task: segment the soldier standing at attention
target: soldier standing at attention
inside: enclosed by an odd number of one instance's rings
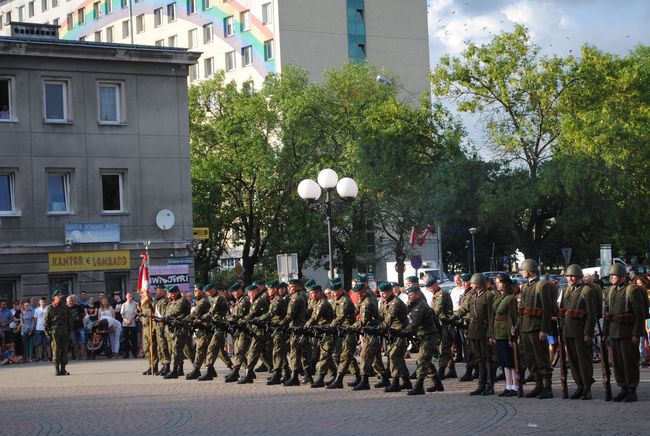
[[[289,297],[286,317],[281,323],[282,326],[292,328],[304,326],[306,319],[307,302],[304,296],[300,292],[299,280],[295,279],[290,281],[288,288],[289,290]],[[309,373],[309,369],[302,366],[303,347],[308,340],[305,336],[292,333],[289,339],[289,353],[288,360],[291,371],[291,375],[284,380],[283,384],[286,386],[295,386],[300,385],[299,378],[300,372],[304,370],[307,376]]]
[[[314,284],[310,289],[310,298],[312,302],[312,310],[311,315],[304,327],[310,328],[316,325],[321,326],[329,326],[334,318],[334,312],[331,305],[328,300],[324,298],[322,289],[320,285]],[[328,372],[335,373],[336,367],[332,355],[334,347],[333,338],[330,333],[324,333],[317,342],[319,349],[319,359],[316,368],[317,380],[311,384],[311,388],[321,388],[325,386],[324,379]]]
[[[163,376],[170,372],[171,355],[167,338],[166,326],[162,323],[157,323],[154,327],[156,337],[158,360],[162,365],[159,375]],[[154,310],[155,317],[162,318],[165,314],[169,300],[166,295],[165,289],[163,285],[160,285],[156,287]]]
[[[524,396],[527,398],[537,397],[541,399],[552,398],[553,394],[551,385],[552,369],[548,349],[547,334],[551,327],[552,317],[555,313],[556,303],[553,289],[550,283],[539,280],[539,268],[537,262],[532,259],[526,259],[522,264],[520,269],[523,277],[529,281],[521,286],[521,304],[519,308],[520,314],[518,328],[521,333],[520,338],[525,357],[527,368],[535,380],[536,387]]]
[[[198,328],[195,333],[196,340],[195,345],[195,357],[193,363],[193,370],[185,376],[187,380],[191,380],[198,379],[201,375],[200,369],[204,362],[207,352],[208,346],[211,340],[211,334],[204,328]],[[194,290],[194,294],[196,301],[195,307],[187,318],[193,324],[198,324],[202,323],[205,316],[209,311],[211,306],[211,300],[206,295],[206,291],[215,291],[214,284],[207,284],[201,289],[198,284]]]
[[[457,309],[455,313],[460,319],[462,325],[458,329],[460,334],[461,332],[463,337],[462,343],[464,359],[466,363],[466,373],[458,380],[461,382],[472,381],[474,378],[478,378],[473,373],[478,370],[476,363],[476,358],[472,355],[472,351],[469,339],[467,337],[467,333],[468,319],[467,315],[469,308],[469,304],[475,292],[470,283],[471,276],[468,272],[461,274],[461,283],[465,290],[462,296],[459,309]],[[467,316],[459,316],[458,314],[461,310]]]
[[[239,370],[242,366],[246,366],[246,357],[248,349],[250,345],[251,337],[240,330],[236,330],[233,335],[234,345],[235,353],[234,351],[233,366],[231,372],[225,378],[225,383],[236,382],[239,378]],[[234,322],[242,322],[243,318],[248,315],[251,305],[250,299],[246,296],[242,283],[235,283],[230,289],[235,300],[235,306],[232,308],[230,320]]]
[[[592,345],[595,325],[598,317],[597,299],[592,288],[583,282],[583,271],[576,263],[567,267],[565,274],[568,284],[563,291],[558,315],[563,319],[563,332],[572,375],[577,387],[576,391],[569,398],[578,399],[588,400],[592,399],[591,386],[595,381],[593,377],[593,352]]]
[[[66,370],[66,366],[68,362],[68,342],[70,333],[73,327],[72,317],[69,309],[64,302],[64,296],[57,288],[52,293],[53,303],[47,307],[44,317],[44,333],[51,339],[52,355],[52,359],[56,369],[55,376],[70,375]]]
[[[413,388],[406,393],[409,395],[421,395],[425,394],[423,386],[427,374],[431,373],[434,382],[433,386],[427,389],[427,392],[444,391],[444,387],[432,362],[432,358],[434,353],[439,332],[435,320],[435,314],[428,304],[419,286],[410,286],[406,291],[409,301],[409,310],[410,322],[403,331],[405,335],[415,335],[419,341],[419,351],[417,359],[416,382]]]
[[[628,284],[626,280],[626,270],[621,264],[613,264],[610,268],[609,273],[611,285],[607,290],[605,297],[605,334],[611,338],[614,373],[617,385],[622,389],[612,400],[616,402],[633,402],[637,401],[636,389],[640,380],[639,357],[639,341],[645,333],[644,322],[648,314],[644,312],[646,306],[642,298],[647,298],[646,291],[632,283]]]
[[[454,361],[451,350],[453,342],[453,338],[450,323],[454,315],[453,304],[450,294],[442,291],[434,278],[430,278],[426,283],[426,287],[432,292],[433,296],[431,306],[438,318],[442,324],[442,328],[439,363],[438,372],[440,379],[453,378],[457,377]],[[447,367],[450,370],[445,374]]]
[[[219,356],[228,368],[232,368],[232,363],[230,358],[225,351],[226,333],[223,329],[216,329],[212,334],[210,341],[207,348],[206,363],[207,372],[197,379],[199,381],[206,381],[213,380],[217,375],[214,365]],[[203,318],[203,322],[207,324],[212,320],[215,319],[225,322],[227,316],[229,311],[227,299],[228,290],[217,291],[216,287],[212,285],[206,292],[211,302],[210,308],[207,314]]]
[[[392,285],[387,282],[383,282],[378,286],[382,300],[380,314],[382,321],[380,327],[384,330],[391,329],[399,334],[408,324],[408,311],[406,305],[394,294]],[[390,385],[384,388],[385,392],[398,392],[402,389],[412,389],[407,366],[406,367],[405,356],[408,344],[408,340],[404,337],[395,335],[388,343],[388,352],[392,381]],[[403,385],[399,384],[400,376],[403,381]]]
[[[277,327],[286,318],[287,312],[287,302],[280,292],[279,281],[273,281],[268,284],[268,294],[271,300],[267,312],[258,318],[259,321],[269,323]],[[282,371],[285,365],[287,352],[286,344],[287,346],[286,334],[281,330],[276,328],[271,332],[272,346],[272,368],[273,374],[270,380],[268,380],[267,385],[275,385],[279,384],[282,377]]]
[[[341,352],[336,379],[331,383],[327,385],[327,389],[343,389],[343,378],[350,367],[352,367],[351,372],[356,378],[349,386],[353,386],[361,381],[360,370],[357,362],[354,356],[358,339],[356,334],[348,333],[341,338]],[[356,320],[356,311],[353,302],[343,288],[343,283],[339,280],[332,283],[331,288],[335,295],[335,305],[334,310],[335,314],[335,318],[331,325],[333,327],[350,327]]]
[[[169,328],[170,334],[167,338],[171,345],[170,348],[171,352],[172,368],[170,372],[164,376],[164,379],[174,379],[178,378],[182,370],[184,354],[183,351],[189,338],[186,333],[178,329],[173,329]],[[179,320],[185,319],[189,314],[191,309],[191,305],[188,300],[181,295],[179,287],[174,285],[168,289],[168,294],[170,298],[170,302],[167,306],[165,314],[165,318],[171,318]]]
[[[261,328],[255,325],[249,324],[248,328],[251,330],[251,341],[247,355],[247,370],[245,376],[236,382],[239,384],[253,383],[255,376],[255,366],[266,345],[266,338]],[[268,294],[262,290],[263,288],[254,284],[247,287],[246,291],[251,302],[250,310],[244,318],[245,321],[256,320],[268,312],[269,306]]]
[[[515,326],[519,317],[517,299],[513,292],[512,280],[507,273],[498,273],[496,280],[496,286],[499,294],[494,298],[491,325],[492,323],[492,333],[495,344],[498,363],[504,370],[506,383],[506,388],[498,395],[502,397],[509,396],[518,396],[518,385],[517,380],[518,374],[515,373],[514,356],[514,348],[511,344],[511,336],[513,327]]]
[[[158,375],[158,358],[156,337],[155,328],[156,330],[152,317],[155,316],[155,309],[152,297],[148,289],[142,289],[140,302],[138,304],[138,312],[144,316],[143,321],[143,346],[145,357],[149,363],[149,368],[143,372],[143,375]]]

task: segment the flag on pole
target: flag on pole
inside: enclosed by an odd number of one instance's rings
[[[145,252],[140,254],[141,259],[142,257],[142,262],[139,269],[138,282],[138,291],[149,290],[149,256],[147,252]]]
[[[418,231],[417,231],[415,226],[413,226],[411,230],[410,237],[410,242],[413,249],[418,237]]]
[[[430,224],[429,224],[422,235],[422,236],[418,242],[419,246],[423,246],[426,240],[427,235],[428,235],[433,228],[434,227]]]

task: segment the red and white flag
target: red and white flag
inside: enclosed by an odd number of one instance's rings
[[[428,235],[433,228],[434,227],[430,224],[429,224],[422,235],[422,236],[418,242],[419,246],[423,246],[426,240],[427,235]]]
[[[418,231],[417,231],[415,226],[413,226],[411,230],[410,237],[410,242],[413,249],[418,237]]]
[[[141,258],[142,258],[142,262],[139,268],[138,283],[138,291],[149,290],[149,256],[147,252],[145,252],[140,254]]]

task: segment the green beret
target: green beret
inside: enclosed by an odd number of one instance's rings
[[[203,290],[204,285],[200,284],[201,283],[196,283],[194,287],[195,288],[197,288]]]
[[[285,282],[280,282],[278,285],[278,287],[283,288],[287,288],[288,286],[289,285]]]
[[[266,281],[266,287],[270,288],[279,287],[279,281],[277,280]]]
[[[231,292],[235,291],[240,290],[243,288],[243,285],[240,283],[235,283],[227,290]]]
[[[462,273],[460,277],[461,281],[468,282],[471,278],[471,274],[467,273]]]
[[[416,291],[420,291],[420,288],[417,286],[411,286],[406,289],[406,293],[409,294]]]
[[[426,287],[430,287],[437,283],[437,280],[433,278],[429,278],[431,279],[428,279],[425,285]]]
[[[406,277],[405,281],[411,283],[418,283],[419,281],[417,277],[415,276],[410,276]]]
[[[361,290],[365,287],[365,284],[363,283],[357,283],[352,289],[352,291],[357,292]]]
[[[300,285],[300,280],[298,279],[290,279],[288,283],[291,285]]]
[[[215,285],[210,283],[203,286],[202,291],[205,292],[209,291],[211,289],[216,289]]]
[[[264,285],[264,282],[261,280],[256,280],[252,282],[252,285],[257,286]]]
[[[310,291],[322,291],[322,287],[319,285],[317,284],[315,284],[310,287]]]
[[[314,281],[316,280],[310,279],[303,285],[307,288],[309,288],[317,283]]]
[[[381,282],[378,286],[379,291],[382,292],[387,292],[392,291],[392,287],[391,283],[387,282]]]
[[[330,289],[335,290],[339,289],[343,287],[342,281],[340,278],[336,278],[331,280],[330,279],[329,285]]]
[[[166,287],[166,291],[169,292],[180,292],[180,290],[178,286],[176,285],[172,285],[174,286],[170,286]]]
[[[252,291],[257,289],[257,284],[256,286],[253,282],[253,284],[247,286],[245,289],[246,292]]]
[[[357,277],[356,281],[359,282],[367,282],[368,280],[368,278],[366,274],[361,273],[357,275]]]
[[[62,295],[62,294],[58,288],[57,288],[53,290],[51,297],[53,298],[58,295]]]

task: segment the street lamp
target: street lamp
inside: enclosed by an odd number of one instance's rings
[[[395,86],[408,94],[417,102],[419,102],[418,98],[410,91],[406,88],[399,84],[395,84],[391,79],[381,74],[376,77],[376,81],[385,85],[390,86]]]
[[[326,218],[328,238],[329,268],[329,273],[330,279],[334,279],[334,270],[332,240],[331,222],[333,213],[339,210],[345,204],[342,202],[334,202],[329,193],[335,188],[340,198],[344,200],[352,200],[358,195],[358,187],[356,183],[352,178],[346,177],[339,180],[335,171],[331,169],[324,169],[318,173],[317,182],[311,179],[302,180],[299,184],[297,189],[300,197],[307,202],[309,206],[325,214]],[[322,190],[325,190],[325,199],[322,203],[317,202],[321,196]]]
[[[467,252],[468,264],[467,263],[468,269],[469,270],[471,270],[471,262],[469,246],[470,248],[470,242],[471,241],[467,240],[465,242],[465,248]]]
[[[476,273],[476,267],[475,248],[475,244],[474,235],[476,234],[477,230],[477,228],[473,227],[468,229],[472,236],[472,244],[473,264],[473,273]]]

